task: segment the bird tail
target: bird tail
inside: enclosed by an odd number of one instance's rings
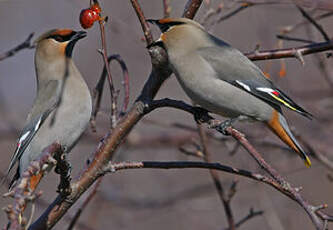
[[[297,141],[290,130],[286,120],[282,114],[275,110],[274,109],[273,115],[270,121],[266,122],[267,126],[285,143],[296,152],[297,152],[302,159],[303,159],[306,166],[309,167],[311,166],[311,162],[309,158]]]

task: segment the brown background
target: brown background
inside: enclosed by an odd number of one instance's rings
[[[222,229],[227,226],[223,208],[207,171],[199,169],[181,170],[141,170],[120,171],[105,177],[98,193],[81,218],[77,229]],[[287,118],[301,136],[318,150],[331,157],[332,115],[332,91],[314,63],[313,56],[306,56],[304,67],[295,59],[287,59],[287,76],[279,79],[280,61],[264,62],[257,62],[264,70],[269,72],[275,82],[297,102],[314,114],[316,119],[310,121],[286,110]],[[2,172],[6,170],[18,136],[33,100],[35,89],[33,50],[24,50],[13,57],[0,62],[0,145],[1,153],[0,168]],[[78,18],[81,9],[87,7],[89,1],[67,0],[12,0],[0,2],[0,54],[23,41],[30,32],[41,33],[52,28],[66,27],[80,30]],[[315,159],[311,168],[307,170],[297,155],[285,149],[283,144],[261,124],[257,123],[236,124],[235,126],[247,134],[264,157],[295,186],[302,186],[304,196],[313,204],[327,203],[329,207],[326,212],[333,214],[332,184],[326,176],[331,173]],[[283,26],[290,25],[302,20],[300,13],[290,4],[252,7],[213,27],[212,33],[245,52],[253,50],[258,43],[262,49],[276,48],[277,40],[275,36]],[[140,91],[151,69],[150,59],[142,39],[143,35],[136,16],[129,1],[102,1],[101,3],[106,15],[110,17],[106,26],[108,49],[109,54],[119,53],[126,62],[130,72],[131,102],[133,102]],[[264,215],[253,219],[244,224],[243,229],[313,229],[313,225],[303,210],[294,202],[265,185],[238,177],[239,182],[238,191],[232,202],[235,219],[239,220],[249,212],[250,207],[264,211]],[[146,160],[197,160],[179,153],[177,146],[160,145],[151,138],[188,135],[188,132],[170,127],[158,127],[142,121],[133,130],[129,139],[132,144],[128,144],[118,151],[115,161]],[[95,26],[88,31],[88,37],[78,43],[74,51],[75,62],[91,88],[93,88],[100,74],[103,64],[101,56],[96,51],[100,46],[99,28]],[[99,139],[106,131],[108,124],[108,95],[106,91],[102,115],[98,117],[97,134],[93,134],[90,129],[72,152],[70,158],[73,165],[73,175],[75,176],[96,147]],[[213,140],[208,143],[215,160],[229,165],[261,172],[255,162],[242,149],[234,156],[230,157],[228,151],[235,143],[229,137],[224,144]],[[164,123],[179,122],[195,126],[192,117],[182,112],[170,109],[162,109],[149,115],[146,120],[158,120]],[[52,172],[41,184],[40,189],[44,191],[41,201],[37,202],[36,218],[56,195],[55,190],[59,179]],[[182,91],[174,77],[167,81],[158,94],[159,98],[167,97],[189,101]],[[140,0],[147,18],[159,18],[163,16],[162,1],[152,0]],[[68,225],[68,219],[74,214],[77,207],[82,203],[82,198],[58,224],[54,229],[65,229]],[[186,0],[175,0],[171,2],[173,16],[180,16],[184,7]],[[116,82],[120,89],[121,73],[119,67],[114,64],[110,67]],[[328,33],[332,36],[332,18],[320,21]],[[222,173],[220,177],[227,189],[235,177]],[[297,37],[307,37],[303,28],[293,34]],[[206,9],[203,5],[196,19],[200,21]],[[3,208],[11,200],[0,198],[0,203]],[[4,211],[0,216],[1,225],[7,222]],[[285,42],[288,47],[301,44],[293,42]],[[3,194],[7,190],[3,186],[0,190]],[[158,31],[154,29],[154,36],[158,37]],[[263,143],[276,143],[278,147]],[[328,64],[332,66],[332,59],[328,59]],[[231,6],[230,1],[225,1],[227,6]]]

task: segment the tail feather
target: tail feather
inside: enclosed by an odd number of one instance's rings
[[[294,136],[290,130],[286,120],[283,116],[282,114],[275,110],[274,109],[273,115],[271,119],[267,124],[270,129],[285,143],[296,152],[297,152],[304,161],[306,166],[309,167],[311,166],[311,162],[309,158],[305,152],[299,144]]]

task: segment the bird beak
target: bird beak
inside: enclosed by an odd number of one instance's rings
[[[87,36],[87,32],[83,31],[77,31],[71,38],[66,48],[65,53],[67,57],[71,57],[72,56],[72,52],[75,45],[77,41]]]
[[[159,20],[149,19],[147,19],[146,22],[157,25],[159,24]]]
[[[77,41],[87,36],[87,32],[83,31],[77,31],[75,35],[71,38],[71,41]]]

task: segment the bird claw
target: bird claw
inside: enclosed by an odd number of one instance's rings
[[[71,171],[72,167],[70,163],[68,162],[66,158],[66,154],[63,154],[57,162],[56,169],[55,167],[55,172],[60,175],[60,182],[58,186],[57,192],[62,196],[65,197],[71,194],[71,188],[70,184],[71,178]]]
[[[215,129],[219,132],[223,134],[223,135],[230,136],[230,133],[227,131],[226,130],[227,128],[232,127],[232,125],[235,120],[233,119],[229,119],[225,121],[218,125]]]
[[[199,107],[194,107],[195,113],[194,111],[193,117],[194,115],[194,120],[199,124],[203,123],[209,120],[210,118],[208,114],[209,111],[203,108]]]

